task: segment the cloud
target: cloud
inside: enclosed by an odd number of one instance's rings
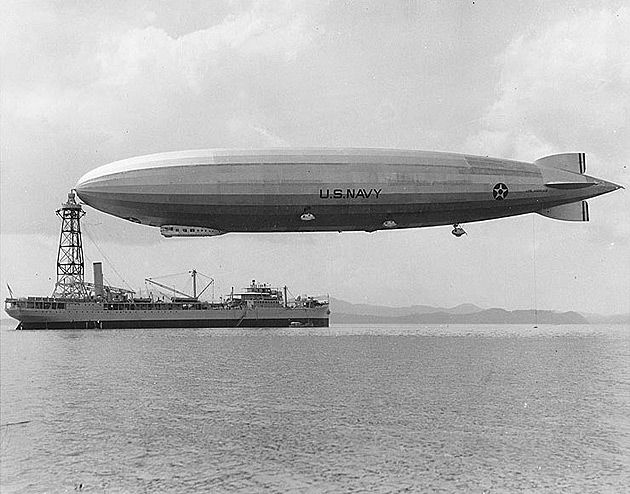
[[[136,27],[121,32],[120,28],[93,33],[86,32],[83,24],[70,28],[71,34],[49,27],[58,25],[65,19],[59,12],[43,10],[29,20],[31,30],[46,27],[45,35],[37,38],[50,40],[49,46],[42,43],[26,43],[21,59],[14,50],[4,50],[4,62],[22,76],[5,81],[6,111],[26,120],[36,120],[45,117],[51,121],[66,122],[69,112],[77,113],[76,120],[83,121],[92,111],[92,101],[128,103],[130,96],[145,95],[144,101],[151,96],[160,97],[177,95],[181,98],[223,88],[266,63],[290,63],[310,42],[315,32],[310,25],[308,16],[294,9],[287,3],[254,2],[249,8],[225,17],[220,23],[179,36],[169,34],[165,29],[154,26]],[[33,65],[39,67],[38,72],[30,69]],[[62,53],[62,47],[68,47],[68,53]],[[82,103],[86,108],[85,114],[81,113]]]
[[[540,157],[555,153],[576,151],[587,152],[587,173],[630,186],[630,170],[627,165],[630,137],[630,9],[626,7],[617,10],[605,9],[600,11],[586,10],[571,18],[554,23],[539,31],[520,36],[510,42],[497,60],[501,67],[501,75],[496,88],[497,98],[483,113],[480,129],[468,138],[464,147],[467,152],[532,161]],[[589,229],[589,241],[594,245],[601,245],[604,238],[621,246],[627,245],[630,238],[630,198],[626,190],[595,200],[591,207],[593,224]]]
[[[239,116],[230,118],[228,122],[228,128],[233,135],[237,136],[247,142],[255,144],[255,147],[287,147],[291,145],[287,140],[274,133],[260,123],[265,119],[263,115],[257,116],[254,115],[245,117]]]
[[[16,183],[24,196],[37,197],[43,182],[62,196],[84,172],[101,164],[128,156],[173,149],[209,147],[279,146],[286,142],[279,126],[267,108],[276,108],[282,93],[278,72],[292,70],[296,58],[309,49],[318,32],[312,28],[313,10],[289,3],[257,1],[234,7],[231,13],[211,22],[209,26],[179,34],[174,33],[165,26],[144,25],[157,19],[145,13],[129,15],[137,25],[124,21],[105,25],[109,14],[46,4],[30,7],[17,3],[10,17],[17,28],[5,20],[7,38],[14,42],[2,44],[3,77],[2,82],[3,149],[2,224],[4,230],[24,229],[26,222],[14,220],[19,216],[42,217],[31,209],[24,214],[15,199]],[[57,208],[58,200],[45,196],[38,199],[42,210]],[[39,231],[46,220],[33,219],[34,231]]]
[[[186,86],[197,93],[201,92],[207,84],[223,74],[223,67],[227,65],[237,65],[244,60],[271,58],[288,62],[294,59],[303,48],[308,45],[314,32],[309,26],[308,18],[304,14],[291,10],[287,4],[269,4],[269,9],[262,9],[257,3],[249,10],[228,16],[220,23],[179,37],[171,36],[163,29],[152,26],[131,30],[121,36],[116,33],[106,38],[100,43],[98,57],[104,84],[116,86],[123,86],[139,80],[152,80],[154,84],[172,81]]]
[[[557,22],[540,32],[520,36],[511,42],[497,60],[501,67],[501,77],[496,87],[497,99],[487,109],[482,119],[482,128],[467,140],[467,148],[473,152],[533,160],[547,153],[570,150],[586,151],[606,160],[627,160],[627,144],[630,140],[630,58],[630,9],[625,7],[618,10],[584,11],[570,19]],[[611,178],[628,178],[627,172],[609,162],[606,171]]]

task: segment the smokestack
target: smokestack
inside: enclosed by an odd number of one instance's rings
[[[94,280],[95,294],[97,296],[103,296],[104,292],[103,287],[103,279],[102,262],[94,262],[93,265]]]

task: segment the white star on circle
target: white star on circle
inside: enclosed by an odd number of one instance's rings
[[[505,199],[508,194],[508,189],[506,185],[502,183],[499,183],[494,186],[493,191],[493,195],[496,200],[501,200]]]

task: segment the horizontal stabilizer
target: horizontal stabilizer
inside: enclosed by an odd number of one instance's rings
[[[555,219],[567,221],[580,221],[582,222],[589,221],[589,216],[588,203],[584,201],[566,204],[545,209],[538,211],[538,213],[544,216]]]
[[[585,153],[565,153],[563,154],[558,154],[544,157],[535,161],[536,165],[565,170],[573,173],[584,174],[586,171],[586,164]]]

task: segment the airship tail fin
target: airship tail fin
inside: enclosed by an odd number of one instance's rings
[[[534,161],[536,165],[543,166],[549,168],[556,168],[579,174],[584,174],[586,171],[586,164],[585,153],[566,153],[562,154],[559,154],[547,156]]]
[[[588,203],[585,201],[580,201],[574,203],[566,204],[540,210],[538,213],[544,216],[555,219],[567,221],[577,221],[584,222],[589,221],[589,214]]]

